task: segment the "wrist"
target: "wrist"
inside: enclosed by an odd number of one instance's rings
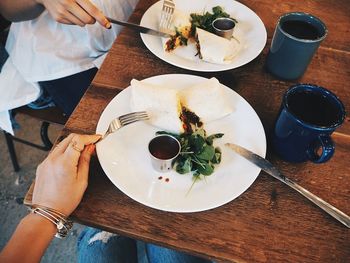
[[[52,233],[52,236],[54,236],[56,232],[56,228],[54,224],[53,224],[49,221],[39,215],[32,213],[30,213],[21,220],[21,224],[22,223],[26,225],[30,225],[30,228],[34,229],[39,228],[44,231],[47,232]]]
[[[69,220],[67,216],[60,212],[54,209],[53,209],[43,206],[34,205],[31,210],[31,213],[41,217],[51,224],[56,228],[56,232],[55,237],[61,238],[65,238],[67,236],[73,225],[73,221]]]

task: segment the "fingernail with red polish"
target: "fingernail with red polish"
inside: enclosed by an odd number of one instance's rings
[[[112,27],[110,22],[108,21],[106,21],[105,26],[105,28],[110,29],[112,28],[110,27]]]

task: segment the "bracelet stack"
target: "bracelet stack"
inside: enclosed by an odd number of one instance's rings
[[[57,210],[42,206],[40,206],[36,205],[32,207],[31,212],[32,213],[37,214],[45,218],[55,224],[57,229],[57,234],[56,232],[55,237],[60,238],[65,238],[68,234],[73,225],[73,222],[67,218],[67,216]]]

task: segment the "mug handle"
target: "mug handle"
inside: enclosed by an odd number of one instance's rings
[[[320,135],[316,140],[312,142],[307,150],[307,154],[309,158],[309,160],[315,163],[323,163],[327,161],[333,156],[335,149],[333,142],[330,136],[324,135]],[[321,155],[318,154],[318,150],[322,147],[322,151]]]

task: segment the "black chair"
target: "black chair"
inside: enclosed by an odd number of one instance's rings
[[[12,135],[4,131],[2,132],[4,133],[8,149],[13,167],[16,172],[20,169],[17,158],[17,156],[14,145],[14,141],[22,143],[27,145],[41,150],[48,151],[52,148],[52,144],[53,145],[48,136],[48,131],[50,124],[55,124],[64,125],[68,119],[61,110],[56,107],[52,107],[45,109],[38,110],[34,110],[26,106],[25,106],[12,110],[12,116],[15,118],[18,114],[22,114],[32,118],[39,119],[37,120],[41,121],[40,136],[42,141],[42,145],[36,144],[18,137]]]

